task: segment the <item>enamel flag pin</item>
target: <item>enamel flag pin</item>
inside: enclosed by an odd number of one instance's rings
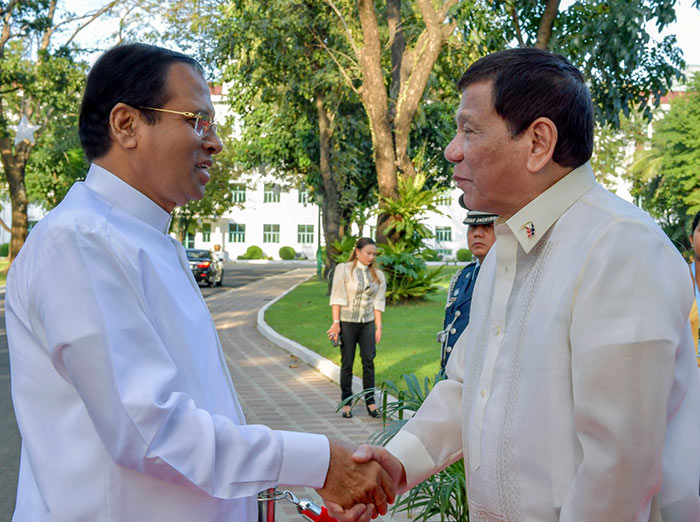
[[[535,227],[533,222],[532,221],[528,221],[520,227],[521,230],[525,230],[527,234],[527,237],[530,238],[534,237],[535,233]]]

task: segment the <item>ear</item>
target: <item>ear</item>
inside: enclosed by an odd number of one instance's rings
[[[526,131],[530,139],[530,149],[528,153],[527,167],[530,172],[540,172],[552,158],[556,144],[558,140],[558,134],[556,125],[548,118],[544,117],[540,117],[533,121]]]
[[[137,142],[136,138],[138,126],[143,123],[138,110],[126,104],[120,102],[114,106],[110,114],[109,122],[110,128],[110,136],[115,143],[122,148],[127,149],[131,149],[136,148]]]

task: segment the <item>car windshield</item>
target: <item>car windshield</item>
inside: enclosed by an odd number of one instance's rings
[[[187,250],[187,258],[194,261],[199,260],[209,260],[209,252],[205,250]]]

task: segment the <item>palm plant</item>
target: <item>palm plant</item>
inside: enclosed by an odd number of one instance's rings
[[[469,516],[466,492],[464,461],[460,459],[440,472],[430,477],[399,498],[393,508],[395,512],[408,512],[412,519],[421,522],[426,522],[438,519],[442,522],[452,521],[469,522]],[[391,381],[384,382],[378,389],[382,396],[382,409],[383,427],[370,438],[370,443],[384,445],[390,441],[407,421],[406,417],[411,415],[419,409],[432,388],[430,379],[426,377],[421,385],[415,374],[404,374],[405,389],[400,389]],[[363,391],[347,399],[339,407],[356,402],[364,397]],[[436,383],[442,378],[439,372],[432,382]]]
[[[380,245],[381,254],[378,259],[386,276],[387,282],[386,298],[392,303],[424,298],[428,294],[437,290],[437,281],[440,276],[440,270],[430,271],[420,253],[424,246],[424,240],[433,236],[432,232],[423,222],[425,213],[429,211],[440,213],[436,201],[440,191],[425,188],[426,176],[420,173],[413,177],[401,177],[398,182],[398,199],[380,197],[383,204],[383,212],[392,216],[392,220],[385,230],[388,242]]]

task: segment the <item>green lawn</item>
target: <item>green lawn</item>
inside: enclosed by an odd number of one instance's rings
[[[407,373],[415,373],[421,381],[426,375],[432,381],[439,368],[440,347],[436,341],[436,333],[442,326],[447,285],[451,276],[459,267],[444,267],[440,291],[421,302],[397,306],[388,306],[383,316],[383,337],[377,348],[375,366],[377,386],[386,379],[402,386],[401,375]],[[326,283],[312,280],[302,284],[268,309],[265,316],[266,322],[279,333],[303,345],[339,365],[340,361],[340,349],[332,346],[325,334],[331,323],[331,312]],[[361,376],[361,365],[358,351],[355,361],[354,375]]]
[[[5,284],[6,278],[9,265],[9,261],[8,258],[0,258],[0,284]]]

